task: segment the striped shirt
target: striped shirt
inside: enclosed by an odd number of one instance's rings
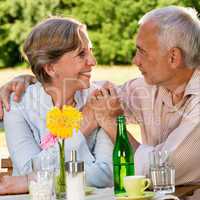
[[[149,153],[153,150],[166,150],[170,152],[170,159],[174,166],[176,171],[176,185],[183,184],[196,181],[200,181],[200,170],[198,166],[200,166],[200,70],[196,69],[187,85],[178,89],[176,93],[184,92],[183,99],[173,106],[171,94],[167,90],[160,86],[155,86],[149,85],[141,78],[129,81],[120,88],[119,93],[121,99],[124,106],[125,114],[129,122],[139,124],[141,128],[142,143],[135,152],[135,158],[136,174],[148,175],[149,169]]]

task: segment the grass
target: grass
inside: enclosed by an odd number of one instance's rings
[[[92,80],[109,80],[117,84],[121,84],[130,79],[131,79],[141,75],[138,69],[134,66],[115,66],[111,67],[105,66],[101,66],[103,67],[97,67],[93,69],[92,76]],[[30,69],[18,68],[8,68],[6,69],[0,69],[0,86],[7,82],[11,80],[15,77],[22,74],[31,74],[31,70]]]
[[[92,80],[108,80],[116,84],[121,84],[130,79],[136,78],[136,77],[140,76],[140,73],[138,69],[134,66],[114,66],[110,67],[106,66],[100,66],[102,67],[97,67],[93,69],[92,76]],[[10,68],[6,69],[0,69],[0,86],[4,84],[8,81],[12,79],[16,76],[23,74],[31,74],[31,73],[30,69],[22,68]],[[139,126],[135,125],[128,125],[128,130],[132,133],[133,133],[137,140],[141,141],[140,134],[140,130]],[[0,147],[5,147],[6,145],[5,138],[3,130],[0,130]]]
[[[0,69],[0,86],[11,80],[16,76],[23,74],[31,74],[30,69],[18,68],[7,68],[5,69]]]
[[[141,75],[140,72],[137,67],[125,66],[120,66],[122,67],[116,66],[112,66],[114,67],[100,67],[94,68],[92,75],[92,80],[109,80],[115,83],[116,84],[121,84],[127,81],[128,80],[132,79]]]

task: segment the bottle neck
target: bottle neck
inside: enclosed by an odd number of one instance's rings
[[[123,122],[118,122],[117,127],[117,138],[129,139],[128,138],[127,133],[126,126],[125,122],[121,121]]]

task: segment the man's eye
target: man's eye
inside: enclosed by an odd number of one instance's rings
[[[139,55],[144,55],[144,51],[141,49],[137,48],[136,51],[137,49],[137,53],[141,54]]]
[[[136,48],[137,52],[141,53],[141,49],[140,48]]]

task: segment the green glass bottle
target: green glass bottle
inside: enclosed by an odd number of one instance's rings
[[[127,133],[126,128],[126,124],[125,117],[122,115],[121,115],[117,117],[117,133],[116,140],[113,152],[113,166],[114,186],[114,191],[115,195],[118,195],[125,192],[123,180],[124,176],[130,176],[135,174],[134,169],[134,156],[132,148],[129,142]]]

